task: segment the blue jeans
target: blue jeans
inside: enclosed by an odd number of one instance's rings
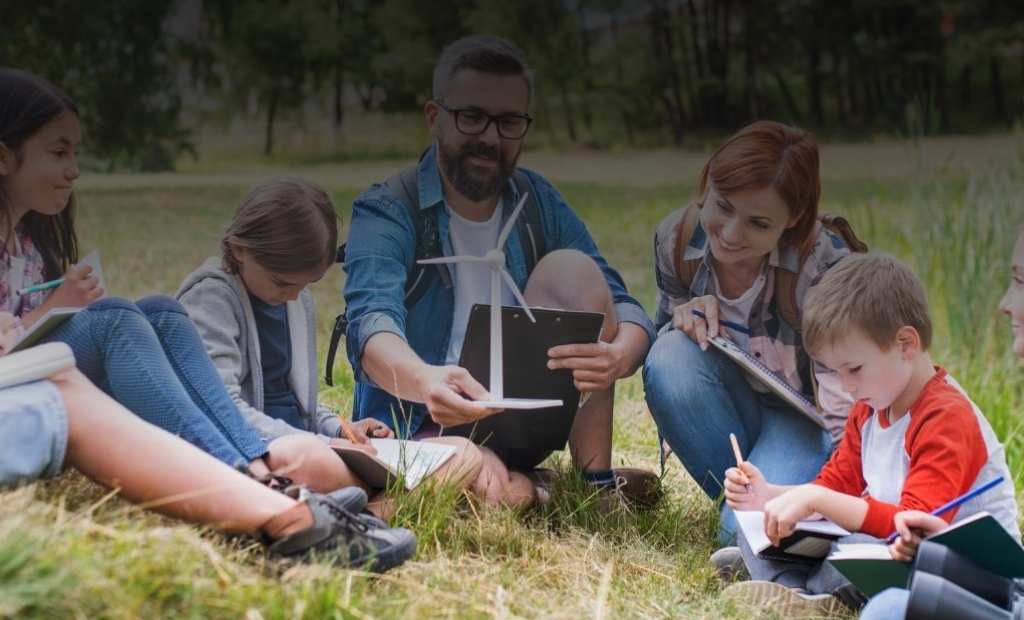
[[[46,337],[46,341],[64,341],[74,352],[78,368],[95,384],[124,406],[146,421],[182,438],[231,466],[251,461],[267,453],[266,442],[242,417],[229,395],[186,311],[174,299],[154,295],[134,303],[122,299],[108,298],[93,303]]]
[[[761,394],[751,388],[742,369],[712,346],[703,352],[684,332],[669,328],[659,336],[646,359],[643,372],[646,401],[661,435],[667,441],[690,475],[711,499],[720,498],[725,470],[736,465],[728,434],[734,433],[745,458],[758,467],[767,480],[775,484],[800,484],[813,480],[831,454],[832,444],[828,433],[793,410],[783,401],[771,394]],[[722,503],[719,539],[721,545],[733,544],[737,525],[732,510]]]
[[[901,588],[888,588],[870,599],[859,616],[860,620],[901,620],[905,618],[910,596],[909,590]]]

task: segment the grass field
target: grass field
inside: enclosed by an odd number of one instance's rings
[[[0,495],[0,617],[224,618],[490,618],[749,617],[750,610],[736,609],[718,600],[722,586],[707,564],[716,525],[716,510],[674,461],[667,471],[668,500],[653,513],[598,516],[586,491],[567,477],[557,500],[545,510],[521,514],[475,506],[443,493],[436,497],[414,494],[401,498],[397,523],[413,528],[419,536],[419,554],[402,568],[380,577],[318,565],[285,566],[264,561],[256,545],[140,512],[75,474]],[[848,215],[869,245],[909,260],[927,282],[936,322],[935,355],[971,392],[1005,442],[1018,488],[1024,480],[1024,446],[1019,415],[1024,373],[1009,354],[1009,328],[995,308],[1008,279],[1007,263],[1024,190],[1024,159],[1014,137],[988,137],[907,144],[836,146],[823,149],[824,209]],[[217,249],[218,235],[248,184],[280,171],[307,175],[329,186],[343,219],[357,191],[401,164],[392,161],[273,168],[218,165],[177,175],[117,175],[82,178],[79,228],[83,249],[100,248],[112,294],[129,297],[173,292],[185,274]],[[610,263],[619,267],[633,293],[653,311],[654,290],[650,254],[651,233],[660,218],[689,199],[704,154],[660,151],[647,153],[528,153],[524,162],[550,175],[588,224]],[[645,408],[641,383],[635,376],[618,389],[615,431],[615,462],[657,468],[655,427]],[[332,317],[341,310],[342,273],[335,269],[315,287],[322,360]],[[321,391],[324,401],[348,413],[352,381],[347,365],[338,364],[337,387]]]

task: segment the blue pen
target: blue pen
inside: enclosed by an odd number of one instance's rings
[[[1004,481],[1004,476],[999,476],[986,483],[956,498],[937,508],[930,513],[933,516],[939,516],[944,513],[959,506],[996,486]],[[899,535],[898,531],[893,533],[885,540],[889,544],[893,543]]]
[[[64,278],[54,280],[23,288],[17,291],[17,294],[22,296],[28,294],[44,291],[60,286],[64,282]]]
[[[744,334],[748,336],[752,336],[752,332],[750,328],[741,324],[735,322],[719,319],[720,324]],[[691,311],[694,315],[706,320],[707,318],[704,312],[693,308]]]

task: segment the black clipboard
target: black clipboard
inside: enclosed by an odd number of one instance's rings
[[[571,371],[567,369],[547,369],[548,349],[557,345],[593,343],[598,341],[605,315],[598,313],[530,308],[537,322],[532,323],[521,307],[502,306],[502,319],[504,359],[504,396],[510,398],[530,398],[561,399],[564,405],[545,409],[504,411],[474,423],[444,428],[443,434],[467,437],[500,453],[505,449],[520,450],[562,450],[566,445],[579,404],[580,396],[574,385]],[[459,364],[485,387],[489,388],[490,324],[490,305],[474,304],[471,309]]]

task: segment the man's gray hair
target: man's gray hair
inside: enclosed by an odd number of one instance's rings
[[[432,87],[433,99],[443,101],[448,85],[457,72],[463,69],[471,69],[486,73],[504,76],[513,75],[522,75],[527,85],[528,97],[532,97],[533,81],[533,73],[526,61],[525,55],[522,50],[507,40],[492,35],[470,35],[452,42],[442,50],[434,69]]]

